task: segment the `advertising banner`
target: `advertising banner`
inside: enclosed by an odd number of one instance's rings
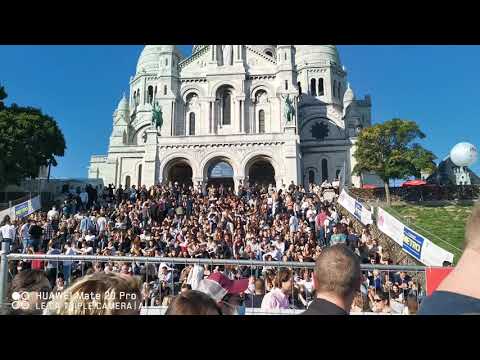
[[[377,215],[377,225],[378,229],[395,241],[398,244],[403,248],[404,230],[404,226],[401,222],[379,207]]]
[[[372,218],[372,214],[363,204],[359,202],[348,194],[344,189],[341,193],[338,199],[338,203],[354,216],[360,222],[365,225],[372,224],[373,222]]]
[[[41,209],[41,205],[40,196],[36,197],[7,209],[3,210],[0,214],[0,221],[2,221],[5,215],[9,215],[12,219],[16,219],[14,218],[20,219],[25,217],[35,212],[40,209]]]
[[[423,237],[412,231],[408,228],[404,226],[404,234],[403,247],[404,251],[408,253],[416,259],[420,261],[422,257],[422,247],[425,239]]]
[[[29,201],[25,202],[15,206],[15,218],[22,218],[29,215],[29,214],[31,210],[31,203],[32,202]]]
[[[378,208],[377,225],[378,229],[389,237],[402,247],[403,250],[417,260],[428,266],[442,266],[444,261],[448,261],[453,264],[453,254],[445,250],[410,228],[381,208]]]

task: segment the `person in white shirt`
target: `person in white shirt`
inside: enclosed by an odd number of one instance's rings
[[[301,209],[304,214],[305,214],[305,213],[309,207],[309,204],[307,200],[306,199],[302,202]]]
[[[291,212],[289,221],[290,233],[293,233],[298,231],[298,227],[299,223],[298,218]]]
[[[334,208],[333,207],[330,213],[330,216],[335,224],[336,222],[337,224],[338,218],[338,214]]]
[[[20,235],[23,246],[23,253],[26,253],[27,250],[29,245],[30,245],[30,236],[29,232],[30,226],[30,222],[27,220],[25,220],[25,222],[21,227],[20,231]]]
[[[282,257],[282,254],[279,249],[278,249],[271,245],[269,245],[268,248],[269,252],[266,253],[262,255],[263,261],[269,261],[268,258],[268,257],[272,257],[270,258],[275,261],[280,261]]]
[[[307,211],[306,214],[307,221],[311,224],[314,224],[315,222],[316,212],[314,208],[313,210],[313,206],[310,206]]]
[[[15,226],[11,224],[10,217],[9,215],[6,215],[3,220],[1,224],[0,231],[3,240],[1,241],[7,243],[7,246],[11,246],[13,243],[15,239],[16,230]]]
[[[97,232],[99,235],[102,231],[103,233],[106,231],[107,227],[107,220],[102,212],[100,216],[96,221],[96,226]]]
[[[73,261],[71,260],[65,260],[63,263],[63,269],[64,279],[66,284],[69,284],[72,268]],[[76,255],[77,253],[74,248],[71,247],[71,241],[67,241],[65,245],[65,255],[72,256]]]
[[[159,282],[164,284],[164,287],[171,287],[172,285],[172,274],[171,270],[174,270],[167,265],[168,264],[162,263],[159,268],[158,277]]]
[[[285,242],[281,240],[279,236],[277,236],[275,241],[274,244],[275,248],[281,253],[282,257],[285,251]]]
[[[190,271],[187,278],[186,283],[190,285],[192,290],[197,290],[198,287],[200,282],[204,277],[204,273],[205,269],[203,266],[197,264],[196,263]],[[171,279],[166,279],[167,283]]]
[[[86,243],[94,242],[96,238],[96,236],[91,232],[93,231],[89,230],[87,231],[87,235],[85,235],[85,240],[88,242]]]
[[[56,208],[56,206],[53,206],[51,210],[48,211],[47,215],[47,219],[51,221],[58,221],[59,219],[59,213]]]

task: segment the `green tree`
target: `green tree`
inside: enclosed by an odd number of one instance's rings
[[[1,111],[4,107],[3,101],[7,96],[7,92],[6,94],[5,90],[3,86],[0,86],[0,109]]]
[[[390,200],[389,181],[392,179],[403,179],[411,176],[420,177],[421,170],[433,170],[437,167],[434,162],[436,158],[434,154],[430,151],[425,149],[415,141],[426,137],[424,133],[420,131],[419,126],[413,121],[404,120],[395,118],[387,122],[363,129],[359,135],[358,140],[356,144],[357,148],[354,155],[357,163],[353,170],[355,174],[359,175],[363,172],[374,172],[383,180],[387,202],[390,205]]]
[[[0,189],[9,184],[18,184],[24,179],[28,177],[37,177],[40,166],[57,165],[55,156],[63,156],[66,148],[64,137],[55,120],[51,117],[42,113],[41,110],[30,107],[21,107],[15,104],[7,106],[0,102]],[[6,97],[5,90],[0,86],[0,101]]]

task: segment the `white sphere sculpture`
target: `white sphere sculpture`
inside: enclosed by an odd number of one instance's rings
[[[455,145],[452,149],[450,153],[450,158],[454,164],[460,167],[466,166],[470,166],[476,162],[478,156],[478,152],[476,147],[472,144],[466,142],[462,142]]]

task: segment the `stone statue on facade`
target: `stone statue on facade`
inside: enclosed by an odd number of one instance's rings
[[[232,63],[233,57],[233,46],[231,45],[222,45],[222,49],[223,65],[233,65],[233,61]]]
[[[291,98],[289,94],[286,95],[288,96],[282,95],[281,94],[281,98],[282,98],[284,102],[284,107],[283,105],[284,111],[284,117],[287,123],[289,123],[294,120],[293,119],[296,113],[293,99]]]
[[[163,114],[161,106],[159,105],[157,101],[155,101],[152,111],[152,125],[156,127],[154,128],[158,131],[160,131],[163,124]]]

